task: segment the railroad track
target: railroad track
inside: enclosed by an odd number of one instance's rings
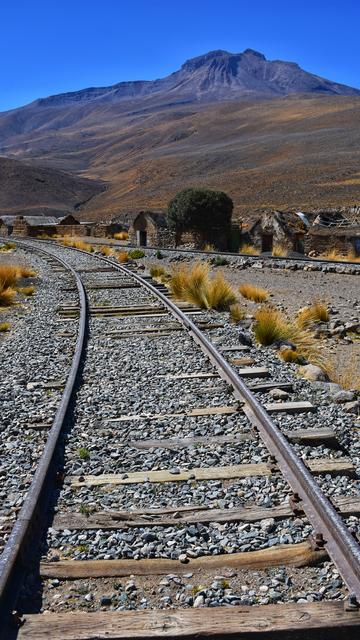
[[[0,590],[4,638],[81,640],[93,638],[211,637],[272,637],[276,632],[292,638],[357,637],[360,625],[360,547],[344,520],[360,514],[360,499],[350,494],[330,503],[314,477],[354,476],[353,463],[340,452],[337,434],[329,426],[302,429],[289,418],[295,414],[300,425],[318,408],[308,400],[292,399],[292,381],[271,379],[271,369],[257,361],[248,345],[221,341],[222,326],[201,311],[188,305],[175,305],[162,286],[115,262],[71,249],[36,242],[20,244],[44,255],[52,268],[71,271],[74,281],[68,285],[69,301],[58,308],[60,324],[80,319],[77,346],[70,375],[37,472],[2,556]],[[296,581],[304,573],[313,586],[321,574],[310,567],[330,557],[347,587],[330,600],[294,602],[287,595],[289,581],[280,567],[292,567]],[[242,592],[252,603],[251,585],[257,584],[260,589],[256,608],[244,605],[239,580],[248,581]],[[276,595],[267,596],[268,587],[257,583],[264,570],[273,574]],[[297,454],[319,445],[332,455],[306,458],[306,465]],[[65,461],[59,461],[59,441],[62,430],[66,434]],[[38,546],[42,556],[39,564],[33,549],[41,526],[46,530]],[[269,402],[268,392],[289,395],[290,400]],[[290,429],[279,429],[279,416],[284,416]],[[71,394],[75,404],[69,417]]]

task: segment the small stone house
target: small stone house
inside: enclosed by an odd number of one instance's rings
[[[242,244],[251,243],[262,253],[271,253],[276,246],[279,246],[288,252],[304,253],[304,238],[308,228],[306,218],[301,214],[291,212],[269,211],[263,213],[256,221],[246,234],[242,236]]]
[[[314,254],[319,255],[334,250],[345,256],[352,254],[357,257],[360,256],[360,225],[356,228],[351,228],[341,227],[333,228],[319,227],[315,226],[310,229],[305,239],[305,250],[306,254]]]
[[[129,243],[137,246],[166,247],[170,248],[175,246],[175,234],[171,231],[168,228],[165,214],[159,212],[145,211],[140,211],[134,218],[129,228]]]
[[[191,230],[176,232],[168,228],[166,216],[164,213],[147,211],[140,211],[133,219],[129,228],[129,243],[138,246],[167,247],[169,248],[182,247],[198,249],[203,249],[206,244],[210,244],[220,250],[228,250],[230,239],[231,227],[219,229],[209,227],[208,231],[204,234]]]

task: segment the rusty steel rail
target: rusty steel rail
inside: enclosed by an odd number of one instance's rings
[[[352,536],[333,506],[321,490],[309,471],[264,409],[234,370],[202,332],[177,306],[149,282],[126,267],[101,256],[92,256],[134,279],[160,300],[163,304],[188,332],[217,369],[221,377],[232,387],[235,397],[244,403],[244,410],[249,419],[258,430],[269,451],[275,458],[280,470],[302,502],[302,508],[319,537],[320,545],[323,543],[346,583],[352,596],[360,602],[360,547]],[[37,502],[47,478],[47,469],[50,465],[61,429],[61,422],[64,418],[66,411],[62,402],[62,409],[59,408],[47,444],[20,515],[5,549],[0,566],[4,571],[0,583],[0,596],[6,592],[7,586],[24,546],[24,540],[35,516]],[[66,392],[68,404],[80,360],[85,331],[86,297],[81,281],[75,269],[70,268],[76,279],[80,295],[81,314],[76,354],[66,388]],[[68,269],[68,264],[50,252],[43,252],[57,259]],[[67,249],[85,254],[78,249],[67,247]]]
[[[327,498],[308,469],[263,407],[230,365],[192,320],[170,300],[149,282],[123,265],[117,264],[102,256],[92,256],[133,278],[158,298],[170,312],[186,329],[205,354],[217,369],[220,375],[232,388],[237,399],[245,403],[243,409],[251,423],[257,428],[261,437],[269,451],[274,457],[278,466],[294,492],[301,501],[301,505],[315,532],[315,543],[324,546],[345,581],[350,593],[360,604],[360,546],[350,532],[332,504]],[[75,251],[84,252],[75,248],[70,248]]]
[[[35,250],[55,259],[73,275],[77,286],[79,296],[80,312],[76,344],[71,366],[63,394],[61,399],[41,457],[18,517],[3,551],[0,557],[0,636],[1,638],[2,624],[11,612],[20,586],[19,581],[23,566],[26,562],[27,551],[33,542],[34,529],[40,516],[39,507],[45,492],[48,488],[48,481],[52,472],[54,475],[54,460],[60,435],[62,431],[76,382],[79,368],[84,349],[87,317],[87,300],[83,284],[77,272],[62,259],[36,246],[16,241],[18,245],[28,249]]]

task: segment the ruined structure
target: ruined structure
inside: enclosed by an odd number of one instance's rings
[[[82,236],[105,237],[111,237],[117,232],[123,230],[123,225],[117,223],[113,223],[79,222],[71,213],[65,216],[60,218],[52,216],[4,215],[0,215],[0,235],[7,237],[11,236],[28,237],[37,237],[45,236],[52,237],[56,235],[63,236]]]
[[[261,252],[271,253],[277,245],[288,252],[304,253],[304,238],[308,228],[307,219],[296,213],[291,212],[269,211],[263,213],[252,226],[247,233],[243,234],[242,239],[242,244],[251,243]]]
[[[221,229],[209,228],[207,234],[201,234],[193,230],[189,230],[178,232],[169,229],[167,223],[166,215],[160,212],[142,211],[134,216],[129,228],[129,243],[138,246],[148,246],[169,248],[182,247],[198,249],[203,249],[207,243],[213,245],[216,249],[226,251],[230,249],[230,239],[231,229]]]

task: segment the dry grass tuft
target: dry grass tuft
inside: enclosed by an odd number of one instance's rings
[[[120,251],[117,255],[117,259],[118,259],[120,263],[127,263],[129,259],[129,253],[125,251],[121,252]]]
[[[240,304],[237,303],[230,306],[230,320],[235,323],[239,322],[245,318],[246,314],[245,310],[242,308]]]
[[[170,283],[171,290],[175,297],[192,303],[202,308],[211,308],[219,310],[228,310],[236,301],[236,295],[230,284],[227,282],[222,273],[217,273],[215,277],[211,279],[209,273],[209,264],[197,262],[190,268],[184,265],[180,265],[173,270]]]
[[[287,247],[281,244],[274,244],[272,251],[272,256],[277,257],[287,257],[288,253],[288,251]]]
[[[9,331],[10,327],[11,327],[10,323],[6,322],[2,322],[4,323],[0,323],[0,332],[5,332]]]
[[[8,307],[14,304],[14,299],[16,294],[16,290],[11,287],[1,288],[1,282],[0,284],[0,306]]]
[[[215,248],[213,244],[207,243],[206,243],[203,249],[204,252],[215,252],[216,249]]]
[[[115,233],[113,237],[117,240],[127,240],[129,236],[128,232],[124,231],[116,233]]]
[[[329,364],[328,356],[322,345],[320,349],[319,343],[310,331],[306,328],[301,327],[295,322],[291,322],[282,314],[277,310],[271,307],[263,307],[256,312],[255,317],[254,333],[257,341],[262,345],[267,346],[275,343],[288,342],[294,345],[298,356],[304,358],[311,363],[320,367],[327,371]]]
[[[299,364],[301,361],[301,357],[297,351],[290,348],[286,349],[282,349],[279,353],[280,358],[285,362]]]
[[[26,296],[31,296],[34,294],[35,290],[35,286],[31,285],[26,287],[18,288],[18,292]]]
[[[6,242],[0,246],[0,252],[3,253],[11,252],[16,248],[16,244],[12,242]]]
[[[30,267],[25,266],[23,265],[18,266],[20,277],[25,278],[29,278],[36,277],[37,275],[36,271]]]
[[[94,252],[94,248],[91,244],[87,243],[80,239],[72,238],[68,237],[70,238],[64,238],[61,243],[65,246],[74,248],[91,253]]]
[[[150,274],[152,278],[161,278],[164,274],[165,276],[165,269],[163,266],[157,265],[151,265],[150,268]]]
[[[329,313],[327,305],[323,302],[317,301],[310,306],[303,309],[298,313],[297,320],[297,324],[301,327],[306,327],[312,324],[329,321]]]
[[[319,253],[318,259],[322,259],[332,261],[344,261],[348,258],[336,248],[332,248],[327,251],[320,254]]]
[[[18,279],[21,277],[20,268],[21,267],[9,264],[0,264],[0,290],[3,290],[9,287],[14,287],[17,283]]]
[[[277,342],[289,340],[291,333],[291,329],[289,324],[282,314],[272,307],[262,307],[255,314],[255,320],[254,331],[255,337],[258,343],[264,346],[268,346]]]
[[[239,252],[240,254],[251,255],[258,255],[260,254],[260,250],[255,247],[254,245],[249,244],[245,244],[240,247]]]
[[[244,284],[239,287],[240,294],[245,298],[259,303],[264,302],[268,299],[269,293],[268,291],[260,287],[250,284]]]
[[[99,252],[103,255],[108,257],[113,255],[114,254],[114,250],[111,247],[104,245],[99,248]]]

